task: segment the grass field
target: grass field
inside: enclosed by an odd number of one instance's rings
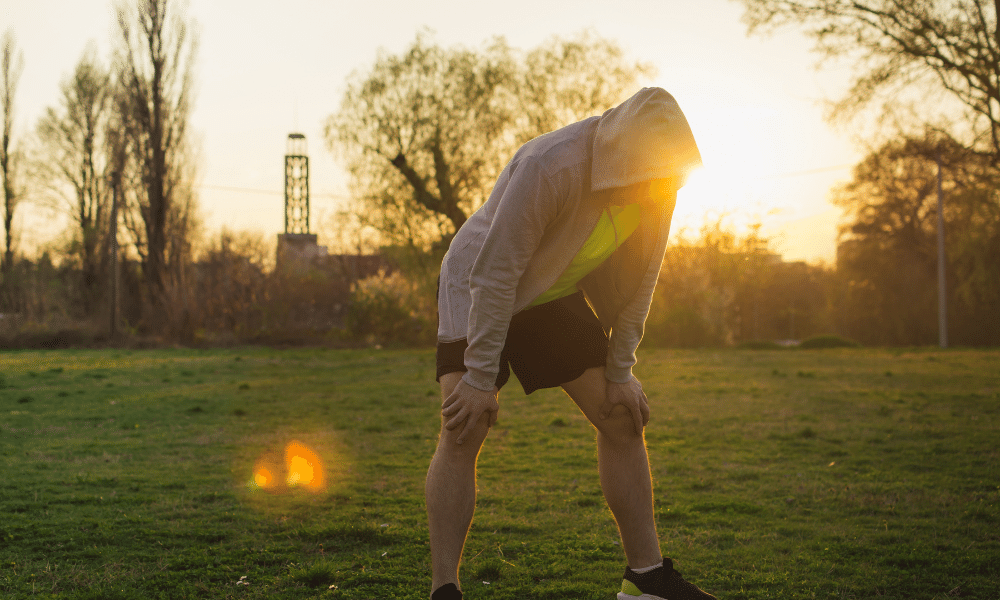
[[[430,582],[422,495],[424,474],[435,444],[439,402],[432,351],[243,349],[217,350],[4,352],[0,358],[0,598],[262,598],[426,599]],[[1000,598],[1000,350],[848,350],[809,351],[642,351],[636,373],[644,382],[654,414],[647,430],[662,547],[685,576],[724,599],[884,598],[889,599]],[[501,415],[480,458],[480,501],[463,563],[463,585],[468,599],[614,599],[625,562],[598,486],[592,430],[561,391],[543,390],[526,398],[513,381],[501,396]],[[325,463],[328,486],[321,492],[266,493],[248,486],[255,460],[295,439],[315,450]]]

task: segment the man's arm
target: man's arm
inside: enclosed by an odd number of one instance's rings
[[[609,381],[627,383],[633,379],[632,368],[636,362],[635,352],[643,336],[645,323],[650,307],[665,252],[672,214],[676,197],[676,189],[666,197],[661,221],[654,247],[640,286],[630,301],[620,312],[612,328],[607,358],[606,376]]]
[[[442,414],[447,420],[445,428],[452,430],[465,423],[457,442],[461,444],[485,412],[489,414],[489,427],[496,422],[499,408],[498,391],[495,385],[501,355],[513,311],[518,283],[537,249],[547,226],[555,217],[557,205],[554,188],[541,167],[532,159],[511,166],[514,170],[500,200],[495,214],[470,276],[471,304],[465,356],[466,372],[454,391],[444,402]]]
[[[649,264],[639,288],[633,298],[620,313],[612,330],[605,372],[607,383],[606,400],[600,412],[602,418],[606,418],[615,404],[623,404],[631,413],[637,434],[641,433],[650,416],[648,401],[641,384],[631,372],[636,362],[635,352],[643,335],[644,327],[663,260],[673,210],[676,199],[676,188],[668,192],[656,244]]]
[[[471,386],[484,391],[492,390],[499,370],[499,362],[516,299],[516,291],[521,278],[538,247],[548,225],[555,218],[557,209],[556,192],[543,167],[536,160],[527,159],[511,166],[514,170],[499,202],[494,216],[470,275],[471,305],[467,336],[468,346],[465,353],[465,365],[468,370],[462,379]]]

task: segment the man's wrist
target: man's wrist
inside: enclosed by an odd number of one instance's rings
[[[491,374],[475,369],[468,369],[461,379],[471,387],[484,392],[492,392],[495,386],[496,374]]]
[[[633,379],[631,368],[621,369],[605,366],[605,378],[610,382],[614,383],[627,384]]]

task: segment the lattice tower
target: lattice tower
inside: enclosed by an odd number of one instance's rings
[[[285,159],[285,234],[308,234],[310,229],[309,220],[310,205],[309,196],[309,162],[305,136],[300,133],[292,133],[288,135]]]

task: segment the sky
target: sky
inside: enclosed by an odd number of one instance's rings
[[[305,133],[310,158],[312,230],[320,234],[320,245],[348,196],[347,172],[323,139],[324,122],[339,106],[349,74],[369,70],[379,52],[401,53],[422,29],[430,29],[440,45],[479,48],[500,34],[513,46],[527,51],[555,35],[568,37],[587,29],[618,42],[632,59],[653,63],[658,74],[642,85],[659,85],[673,94],[687,116],[706,164],[679,196],[672,230],[693,237],[704,222],[721,218],[738,230],[758,220],[786,260],[833,261],[840,210],[829,203],[830,187],[846,180],[861,156],[849,133],[833,128],[823,120],[824,102],[842,96],[850,73],[844,68],[817,69],[811,41],[795,30],[748,38],[739,3],[726,0],[509,0],[501,4],[459,0],[373,0],[346,2],[339,0],[187,0],[186,11],[197,24],[200,42],[195,71],[195,102],[191,120],[200,159],[198,186],[200,209],[208,234],[223,228],[255,232],[270,238],[283,231],[283,163],[288,133]],[[16,99],[15,136],[29,136],[45,109],[58,103],[60,81],[69,75],[90,42],[108,62],[113,32],[112,0],[0,0],[0,32],[12,28],[25,61]],[[28,206],[21,215],[22,247],[29,252],[57,240],[61,220],[49,210]]]

